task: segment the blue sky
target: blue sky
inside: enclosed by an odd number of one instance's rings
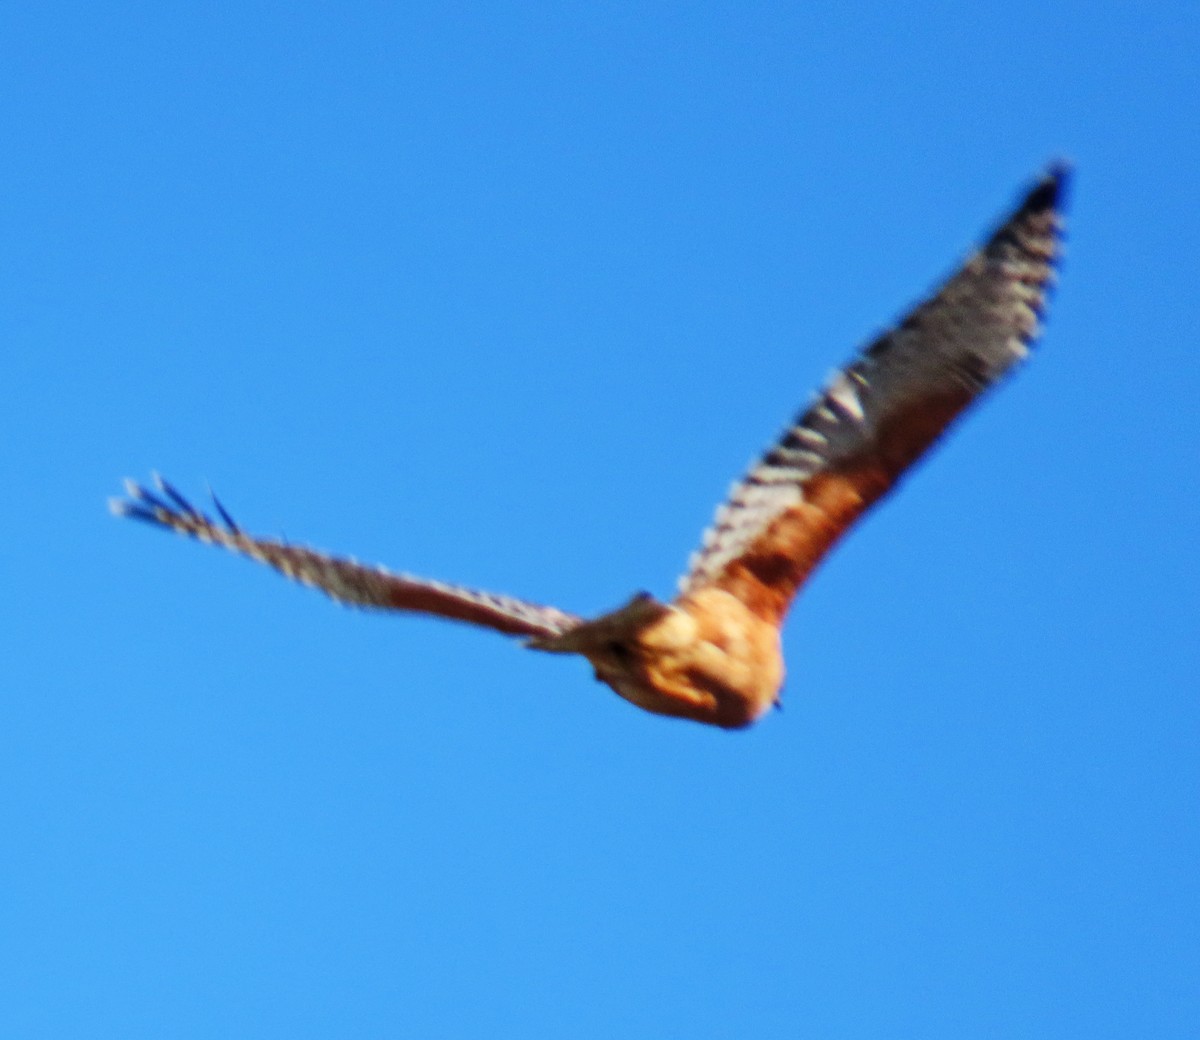
[[[0,12],[2,340],[4,690],[0,718],[0,1035],[16,1037],[1062,1037],[1195,1036],[1200,1026],[1200,704],[1197,247],[1200,236],[1200,14],[1194,4],[713,4],[66,4],[52,0]],[[121,477],[160,470],[198,497],[209,480],[244,525],[408,570],[596,612],[643,588],[666,596],[727,486],[834,367],[943,275],[1049,159],[1076,162],[1068,258],[1042,351],[834,553],[790,616],[786,709],[739,735],[645,716],[593,682],[584,663],[529,655],[498,636],[422,619],[359,615],[243,562],[108,516]]]

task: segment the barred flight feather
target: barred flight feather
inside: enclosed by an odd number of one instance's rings
[[[507,634],[543,638],[562,634],[581,623],[583,619],[556,609],[505,596],[398,573],[280,541],[252,537],[243,533],[214,495],[214,504],[226,526],[222,527],[194,506],[167,481],[155,475],[157,494],[132,481],[126,481],[127,499],[113,499],[109,505],[114,513],[147,522],[206,543],[214,544],[270,566],[291,579],[320,590],[342,603],[369,608],[416,611],[489,627]]]
[[[679,583],[683,597],[714,583],[756,601],[765,597],[754,585],[755,552],[771,557],[762,567],[777,586],[766,593],[763,610],[781,616],[806,575],[857,516],[884,495],[965,408],[1028,354],[1052,280],[1060,223],[1057,208],[1066,170],[1053,167],[1004,224],[933,296],[868,346],[844,369],[834,373],[809,407],[733,489]],[[857,506],[841,497],[837,524],[798,506],[813,502],[812,481],[837,475],[850,479]],[[780,566],[779,550],[791,554],[791,566]],[[779,523],[793,513],[791,524]]]

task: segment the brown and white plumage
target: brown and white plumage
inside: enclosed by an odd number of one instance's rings
[[[403,574],[280,541],[246,536],[214,496],[214,504],[223,522],[218,523],[191,504],[173,486],[155,474],[156,492],[126,480],[127,499],[114,499],[109,503],[115,513],[169,528],[179,533],[236,552],[272,567],[291,579],[322,590],[339,602],[362,607],[425,613],[491,628],[510,635],[548,638],[581,624],[582,618],[504,595],[485,592]]]
[[[669,605],[642,593],[618,610],[591,620],[517,599],[406,575],[243,533],[214,498],[221,523],[208,518],[159,477],[155,492],[128,481],[128,498],[112,501],[113,510],[249,556],[343,602],[366,607],[431,614],[525,637],[527,646],[549,652],[582,654],[620,695],[649,711],[734,728],[750,724],[775,703],[784,676],[779,632],[789,606],[814,567],[862,514],[887,493],[966,408],[1024,358],[1036,337],[1059,250],[1066,169],[1055,166],[1038,182],[992,236],[937,291],[839,371],[773,446],[732,490]]]

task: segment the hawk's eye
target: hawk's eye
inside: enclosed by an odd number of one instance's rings
[[[629,660],[632,656],[630,648],[625,643],[614,641],[609,643],[607,648],[610,654],[619,661],[624,662]]]

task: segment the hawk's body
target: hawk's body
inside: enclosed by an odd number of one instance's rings
[[[243,553],[350,604],[435,614],[527,638],[527,646],[548,652],[581,654],[592,662],[597,678],[647,711],[735,728],[751,724],[776,702],[784,673],[779,632],[788,608],[812,569],[863,512],[881,498],[967,407],[1029,352],[1052,279],[1061,230],[1060,203],[1067,172],[1056,167],[1045,176],[985,244],[933,295],[840,371],[735,489],[719,512],[673,603],[665,604],[641,594],[616,611],[589,621],[550,607],[386,571],[288,544],[245,535],[218,504],[223,524],[214,523],[160,479],[158,495],[130,482],[130,499],[114,501],[114,510]]]

